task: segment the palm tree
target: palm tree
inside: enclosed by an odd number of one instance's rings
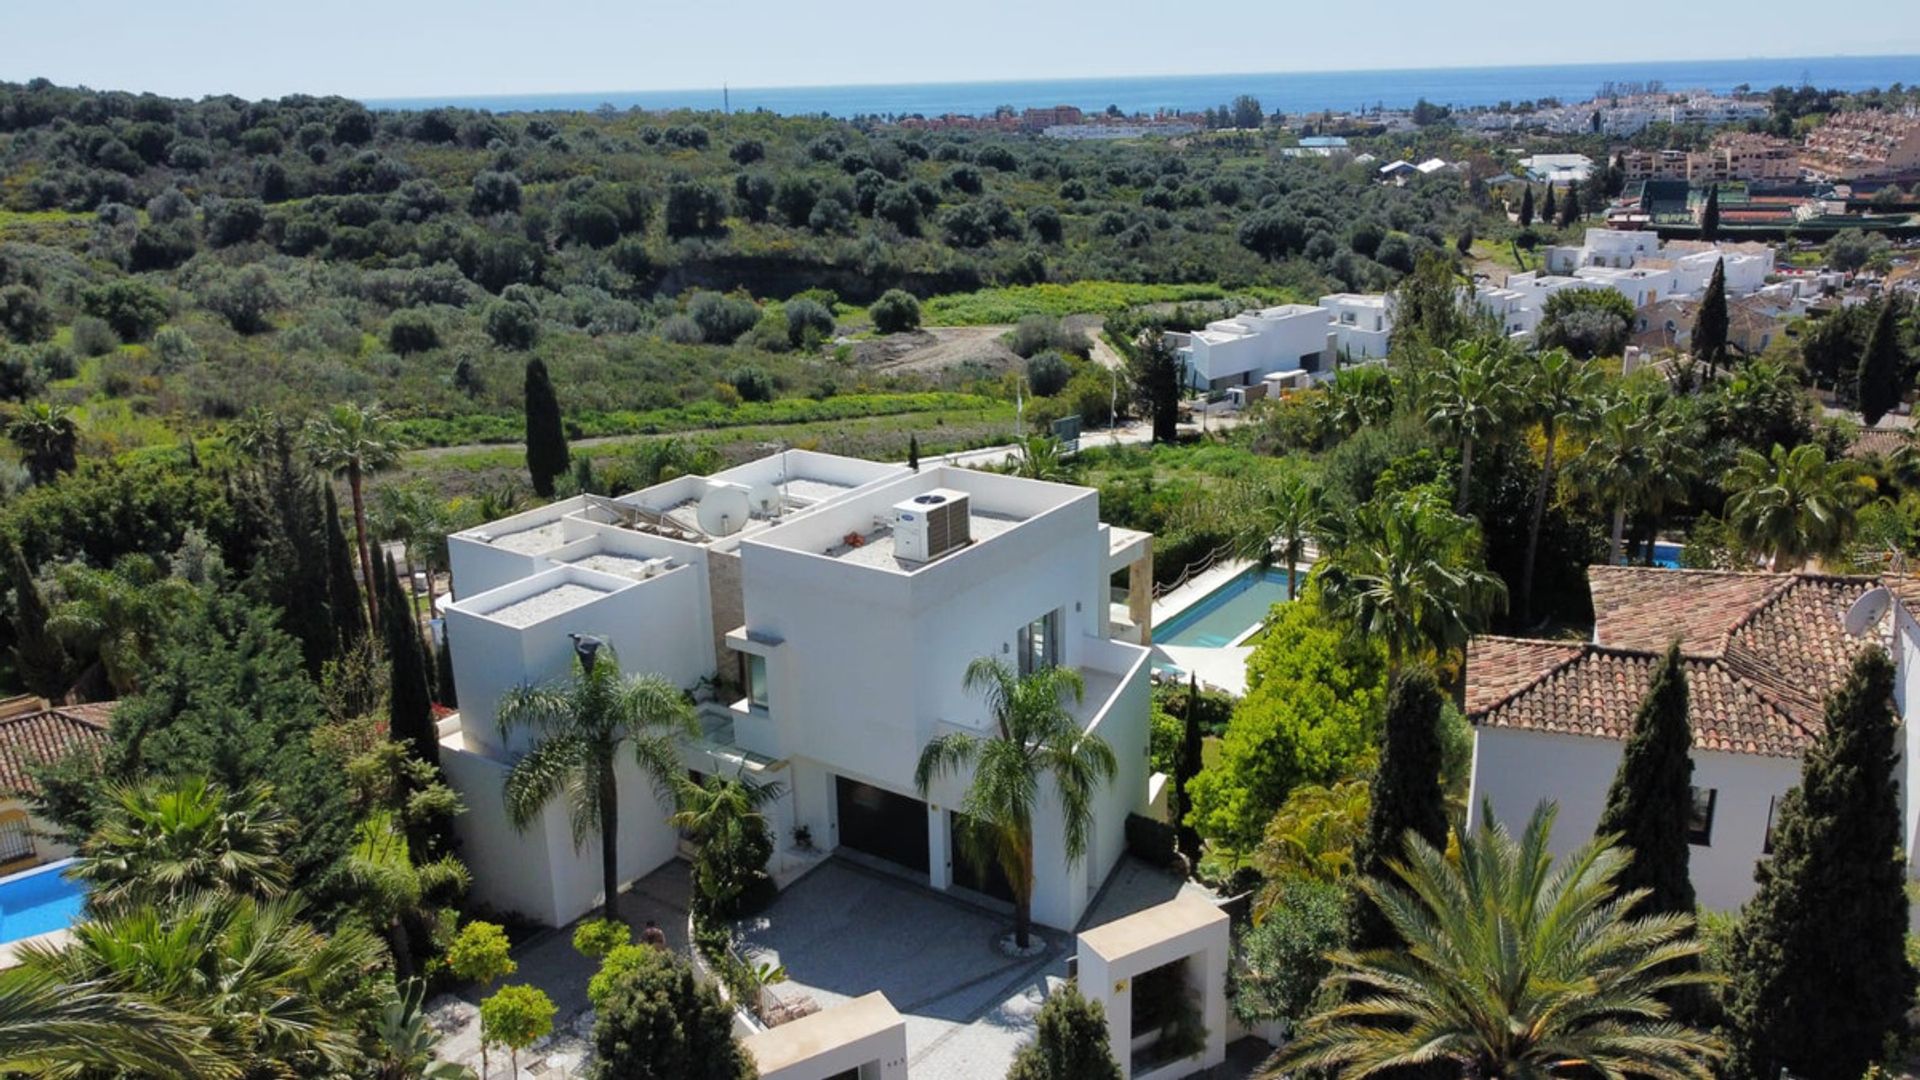
[[[1339,1080],[1376,1076],[1410,1066],[1435,1065],[1468,1077],[1632,1076],[1666,1080],[1709,1080],[1724,1049],[1713,1036],[1672,1021],[1665,1001],[1672,990],[1714,982],[1695,962],[1702,952],[1689,915],[1631,916],[1646,890],[1618,891],[1614,883],[1632,855],[1605,837],[1592,840],[1556,863],[1548,848],[1555,808],[1549,802],[1537,809],[1518,840],[1498,824],[1461,838],[1458,862],[1414,835],[1407,838],[1405,859],[1390,864],[1401,884],[1363,877],[1358,885],[1392,923],[1405,948],[1332,954],[1331,985],[1345,990],[1344,1000],[1308,1019],[1278,1065],[1287,1071],[1324,1070]]]
[[[1481,621],[1505,600],[1505,585],[1481,563],[1479,530],[1471,519],[1452,513],[1431,494],[1419,491],[1379,498],[1354,510],[1336,529],[1312,574],[1320,583],[1322,604],[1357,633],[1385,640],[1390,680],[1408,651],[1425,646],[1441,649],[1464,642]]]
[[[82,845],[71,874],[90,884],[88,903],[96,913],[145,904],[178,902],[199,895],[242,895],[266,899],[281,896],[288,886],[288,869],[279,859],[281,844],[291,836],[293,825],[272,803],[270,789],[260,785],[230,793],[199,776],[111,787],[105,794],[110,806],[98,828]]]
[[[415,980],[406,980],[392,999],[386,1003],[374,1028],[378,1048],[370,1063],[373,1068],[371,1080],[472,1080],[473,1072],[464,1066],[435,1058],[440,1036],[421,1009],[426,992],[424,984]]]
[[[1294,474],[1283,478],[1272,487],[1255,493],[1251,499],[1254,524],[1242,535],[1239,546],[1245,556],[1265,564],[1278,556],[1285,564],[1288,581],[1287,599],[1296,598],[1296,567],[1305,556],[1307,543],[1316,535],[1326,514],[1326,503],[1323,492],[1305,477]]]
[[[652,781],[663,803],[669,798],[681,769],[675,735],[695,733],[694,713],[679,689],[663,676],[654,674],[622,679],[616,658],[603,646],[598,654],[584,648],[569,685],[527,686],[508,691],[499,705],[499,723],[503,738],[520,728],[530,729],[536,738],[533,748],[513,764],[505,783],[505,801],[510,821],[518,829],[528,828],[555,797],[565,793],[576,849],[593,833],[600,835],[604,894],[603,918],[619,919],[617,851],[618,789],[615,770],[622,744],[628,743],[634,760]]]
[[[1602,377],[1598,369],[1576,359],[1564,349],[1550,349],[1537,354],[1527,379],[1523,397],[1532,418],[1540,424],[1544,445],[1540,474],[1534,492],[1519,598],[1519,616],[1523,626],[1532,622],[1531,600],[1540,536],[1548,499],[1555,481],[1558,437],[1563,430],[1582,431],[1592,418],[1592,409]]]
[[[193,586],[184,579],[169,575],[157,560],[140,554],[122,557],[111,570],[97,570],[75,562],[62,567],[55,574],[67,598],[52,611],[46,625],[71,651],[98,656],[110,686],[122,697],[138,690],[142,675],[179,610],[197,599]]]
[[[7,426],[7,436],[21,452],[33,481],[38,484],[50,483],[63,473],[72,471],[76,466],[78,426],[69,407],[63,404],[36,400],[23,406]]]
[[[677,778],[676,793],[677,808],[669,823],[689,836],[701,848],[694,867],[695,884],[699,899],[715,912],[729,913],[760,877],[772,849],[762,808],[782,797],[785,788],[777,782],[758,783],[741,776],[708,775],[699,784],[684,776]]]
[[[1767,558],[1769,568],[1803,565],[1811,559],[1834,554],[1851,532],[1858,493],[1852,461],[1829,462],[1820,447],[1808,443],[1789,450],[1777,444],[1767,456],[1745,448],[1727,479],[1729,519],[1738,537],[1754,552]]]
[[[203,1044],[204,1028],[146,1000],[100,982],[68,983],[44,972],[16,968],[0,975],[0,1074],[38,1076],[86,1074],[215,1078],[234,1076],[238,1071]]]
[[[1306,785],[1293,789],[1265,828],[1252,862],[1269,884],[1255,905],[1255,918],[1261,918],[1284,891],[1286,880],[1311,879],[1332,883],[1344,880],[1355,870],[1354,848],[1366,834],[1371,784],[1365,779],[1350,779],[1328,786]]]
[[[1083,730],[1063,702],[1069,694],[1077,703],[1084,695],[1084,683],[1077,671],[1049,666],[1022,676],[994,657],[978,657],[965,669],[964,688],[985,697],[994,731],[985,737],[960,730],[940,734],[922,749],[913,780],[923,799],[936,779],[972,770],[972,777],[961,803],[960,854],[978,868],[997,865],[1011,887],[1015,906],[1014,941],[1021,950],[1029,947],[1034,876],[1032,815],[1042,773],[1051,774],[1062,810],[1067,861],[1076,863],[1086,851],[1092,826],[1093,799],[1100,785],[1110,782],[1118,771],[1115,756],[1103,738]]]
[[[104,985],[146,999],[202,1028],[198,1047],[227,1063],[220,1072],[250,1076],[327,1075],[350,1072],[359,1059],[358,1036],[381,1002],[376,975],[385,964],[386,950],[375,936],[348,926],[326,936],[302,920],[291,900],[260,901],[249,897],[205,897],[184,905],[142,906],[74,925],[70,943],[58,947],[33,942],[17,948],[23,968],[45,978]]]
[[[316,467],[347,479],[355,524],[356,544],[367,595],[370,626],[379,627],[378,605],[363,489],[365,477],[394,467],[399,462],[400,448],[383,413],[377,408],[365,408],[349,402],[335,405],[327,414],[309,421],[303,444]]]
[[[1630,511],[1646,510],[1656,514],[1672,501],[1684,497],[1695,464],[1691,423],[1675,400],[1657,388],[1641,388],[1624,391],[1601,403],[1589,430],[1589,442],[1575,463],[1581,486],[1611,512],[1609,563],[1624,560],[1625,521]]]
[[[351,903],[369,925],[382,934],[393,957],[396,977],[404,982],[414,975],[411,925],[428,924],[437,912],[452,905],[470,884],[470,875],[464,864],[452,855],[417,863],[404,837],[393,827],[391,815],[383,812],[366,819],[359,825],[356,846],[345,862],[345,876]]]
[[[1504,344],[1496,340],[1479,339],[1465,343],[1443,356],[1445,361],[1428,392],[1427,422],[1451,435],[1461,446],[1460,476],[1454,512],[1465,513],[1476,443],[1495,438],[1505,423],[1513,396]]]
[[[1014,474],[1029,479],[1058,482],[1066,479],[1066,470],[1059,440],[1046,435],[1029,435],[1017,442],[1018,456],[1014,463]]]
[[[1350,435],[1365,426],[1387,422],[1393,413],[1394,391],[1391,375],[1383,365],[1341,367],[1323,388],[1322,396],[1317,399],[1323,422],[1331,429],[1345,435]]]
[[[373,534],[382,543],[400,543],[406,573],[404,594],[412,597],[415,557],[425,539],[430,520],[437,510],[432,500],[414,488],[387,486],[376,491],[369,517]]]

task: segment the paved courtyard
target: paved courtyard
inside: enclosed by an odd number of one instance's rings
[[[1067,959],[1076,947],[1072,935],[1035,927],[1049,948],[1037,958],[1011,958],[995,947],[1008,926],[1008,916],[932,890],[921,884],[836,857],[785,890],[766,913],[743,924],[741,936],[747,950],[786,967],[789,981],[773,989],[784,1000],[803,993],[825,1008],[874,990],[881,990],[906,1019],[910,1075],[917,1080],[954,1080],[1003,1075],[1018,1047],[1032,1036],[1035,1016],[1046,996],[1067,977]],[[1170,899],[1182,886],[1176,879],[1126,858],[1111,877],[1085,924],[1095,925]]]

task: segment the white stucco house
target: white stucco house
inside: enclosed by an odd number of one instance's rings
[[[1592,837],[1656,661],[1677,638],[1685,658],[1694,740],[1690,872],[1701,905],[1715,909],[1735,909],[1754,894],[1754,864],[1768,855],[1774,813],[1783,794],[1799,782],[1803,755],[1821,731],[1824,696],[1843,680],[1857,651],[1875,642],[1889,649],[1897,664],[1896,707],[1902,718],[1901,781],[1909,859],[1920,836],[1920,802],[1911,797],[1920,747],[1920,681],[1913,677],[1920,654],[1920,580],[1602,566],[1588,569],[1596,621],[1592,640],[1586,643],[1483,636],[1469,644],[1465,705],[1475,733],[1469,824],[1477,824],[1486,804],[1496,817],[1516,829],[1543,799],[1559,805],[1552,846],[1560,855]]]
[[[1768,245],[1748,242],[1723,244],[1709,241],[1662,241],[1651,231],[1598,228],[1588,228],[1581,245],[1553,246],[1545,249],[1544,266],[1548,274],[1578,276],[1612,285],[1630,270],[1664,275],[1658,300],[1670,297],[1696,298],[1706,290],[1716,264],[1723,265],[1728,296],[1744,296],[1760,291],[1776,268],[1776,250]]]
[[[445,610],[461,712],[442,723],[442,766],[469,806],[456,825],[480,901],[557,926],[584,914],[600,899],[598,841],[575,849],[560,800],[528,831],[513,830],[501,807],[502,781],[528,741],[500,736],[494,705],[508,688],[567,677],[579,634],[605,642],[627,673],[658,672],[700,697],[700,737],[684,740],[682,762],[694,773],[728,772],[782,785],[782,796],[768,809],[777,849],[769,869],[780,882],[834,850],[859,853],[941,889],[961,887],[994,897],[1005,887],[976,873],[953,853],[955,812],[969,777],[943,780],[922,801],[912,782],[921,747],[942,731],[988,732],[986,703],[963,690],[963,672],[976,657],[997,657],[1016,669],[1065,664],[1082,674],[1087,693],[1070,707],[1077,721],[1112,745],[1121,770],[1099,799],[1088,857],[1067,863],[1059,809],[1046,783],[1036,821],[1035,921],[1071,928],[1123,850],[1125,816],[1148,805],[1149,650],[1144,647],[1152,537],[1100,523],[1096,491],[950,467],[908,468],[791,449],[708,477],[684,476],[620,498],[575,497],[450,537],[455,600]],[[620,877],[639,878],[673,857],[678,847],[661,794],[629,764],[621,778]],[[1114,603],[1113,575],[1125,571],[1127,603]]]
[[[1392,312],[1388,297],[1384,294],[1338,293],[1320,297],[1316,305],[1328,311],[1337,354],[1345,359],[1356,360],[1383,357],[1387,355],[1390,343],[1392,324]]]
[[[1168,341],[1182,361],[1190,386],[1204,391],[1257,384],[1270,375],[1298,373],[1314,379],[1331,378],[1337,355],[1331,313],[1320,305],[1282,304],[1211,322],[1198,332],[1167,334]]]

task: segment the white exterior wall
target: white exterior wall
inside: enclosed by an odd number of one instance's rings
[[[1182,352],[1189,364],[1191,384],[1203,388],[1215,382],[1230,385],[1259,381],[1266,373],[1323,366],[1320,362],[1329,345],[1330,317],[1325,309],[1303,305],[1285,305],[1210,323],[1205,330],[1192,334]]]
[[[704,580],[694,566],[678,566],[644,582],[572,567],[552,569],[467,599],[447,609],[447,631],[454,646],[453,663],[464,736],[472,748],[497,756],[517,755],[529,748],[531,735],[523,730],[504,742],[497,727],[497,704],[503,694],[516,687],[567,678],[575,659],[570,633],[602,636],[611,645],[625,674],[660,674],[686,689],[713,670],[710,621],[702,632],[700,615],[709,605]],[[510,626],[484,614],[565,583],[584,583],[612,591],[526,627]]]
[[[1318,306],[1328,311],[1336,352],[1353,360],[1386,357],[1390,343],[1392,316],[1386,297],[1382,295],[1348,294],[1335,294],[1319,298]]]
[[[1101,801],[1092,855],[1071,870],[1065,867],[1058,808],[1048,787],[1036,818],[1036,920],[1070,927],[1086,905],[1090,872],[1104,876],[1124,846],[1124,816],[1145,802],[1148,650],[1100,639],[1106,614],[1105,547],[1095,492],[944,468],[875,490],[832,510],[748,539],[741,546],[747,633],[767,658],[768,710],[745,726],[736,715],[735,736],[750,751],[795,761],[795,816],[824,848],[837,845],[834,774],[918,798],[912,777],[921,750],[945,724],[985,732],[986,705],[963,688],[965,668],[978,656],[996,657],[1012,665],[1019,628],[1052,610],[1061,613],[1061,663],[1104,671],[1121,682],[1104,715],[1091,718],[1121,760],[1121,773]],[[1025,502],[1034,516],[1005,532],[908,574],[813,554],[909,495],[935,487],[969,490],[976,510],[1006,510]],[[929,871],[935,888],[950,883],[946,812],[962,801],[968,776],[940,780],[928,793]]]
[[[1472,789],[1469,796],[1469,828],[1478,828],[1483,802],[1490,802],[1496,818],[1517,832],[1540,802],[1550,799],[1559,805],[1551,849],[1558,858],[1593,837],[1625,745],[1619,740],[1477,726],[1475,734]],[[1742,905],[1754,893],[1753,867],[1762,856],[1770,803],[1799,782],[1801,762],[1793,759],[1694,750],[1693,786],[1718,790],[1709,845],[1690,845],[1690,874],[1699,902],[1710,909],[1729,910]]]
[[[1588,267],[1575,271],[1574,277],[1594,287],[1610,288],[1622,294],[1637,309],[1667,297],[1674,291],[1674,274],[1667,270],[1635,269],[1622,270],[1606,267]]]
[[[564,795],[554,800],[524,832],[509,825],[503,795],[508,765],[485,755],[442,746],[440,763],[450,785],[460,792],[467,808],[453,822],[463,858],[475,870],[469,896],[498,910],[517,912],[545,925],[564,926],[602,903],[601,842],[597,833],[574,847]],[[615,768],[620,803],[617,865],[622,882],[642,877],[674,857],[679,837],[667,824],[657,790],[629,755],[621,755]]]

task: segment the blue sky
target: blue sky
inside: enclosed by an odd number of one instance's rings
[[[1215,0],[1190,5],[1132,0],[965,0],[946,3],[663,0],[387,0],[288,4],[274,0],[138,0],[12,0],[0,9],[0,79],[47,77],[61,83],[195,96],[226,91],[252,98],[300,92],[386,97],[734,86],[774,86],[1559,63],[1843,54],[1920,54],[1920,23],[1913,0],[1855,0],[1832,14],[1818,14],[1802,0],[1706,0],[1617,8],[1545,2],[1493,7],[1431,0]]]

